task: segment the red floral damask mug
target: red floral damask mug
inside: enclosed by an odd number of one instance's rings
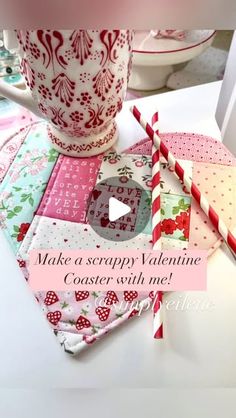
[[[116,114],[121,110],[127,86],[131,63],[133,32],[129,30],[82,30],[29,30],[5,31],[5,44],[8,49],[15,49],[17,45],[21,59],[21,68],[28,88],[23,92],[0,81],[0,94],[13,100],[49,121],[48,126],[48,136],[54,148],[66,155],[83,157],[95,155],[104,152],[114,144],[118,135],[115,119]]]

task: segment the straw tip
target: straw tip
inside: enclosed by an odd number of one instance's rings
[[[141,115],[140,111],[138,110],[137,106],[133,105],[130,107],[130,110],[134,117],[139,121],[140,121]]]

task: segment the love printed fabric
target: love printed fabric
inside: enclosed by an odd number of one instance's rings
[[[138,210],[141,197],[142,193],[141,190],[129,189],[125,187],[116,186],[104,184],[105,185],[100,186],[98,191],[95,189],[92,193],[92,197],[89,206],[88,211],[89,219],[92,225],[102,227],[114,229],[118,231],[135,231]],[[114,222],[109,222],[109,199],[113,197],[129,206],[130,206],[131,210],[128,214],[121,217]]]
[[[41,203],[37,212],[38,215],[42,215],[50,217],[55,217],[59,219],[69,220],[75,222],[85,222],[87,207],[90,195],[96,182],[98,171],[100,167],[102,159],[101,155],[83,159],[60,156],[56,164]]]

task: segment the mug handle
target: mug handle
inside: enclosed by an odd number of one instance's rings
[[[3,40],[5,48],[10,52],[16,52],[19,50],[19,46],[16,34],[14,30],[3,30]]]
[[[32,99],[31,93],[29,89],[22,90],[7,83],[0,79],[0,95],[11,100],[33,112],[37,116],[42,117],[42,115]],[[4,45],[7,50],[12,51],[18,51],[19,47],[16,35],[14,30],[3,30],[4,41]]]

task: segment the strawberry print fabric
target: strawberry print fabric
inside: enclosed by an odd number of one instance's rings
[[[146,303],[149,299],[149,293],[145,292],[134,292],[125,291],[116,293],[112,291],[104,292],[59,292],[49,291],[47,292],[37,292],[35,295],[41,306],[50,324],[63,341],[64,348],[71,353],[76,354],[88,344],[94,342],[111,329],[125,320],[137,314],[139,305]],[[27,235],[17,255],[18,260],[25,261],[27,267],[29,251],[33,249],[97,249],[101,248],[106,249],[119,249],[130,248],[146,250],[152,248],[152,244],[148,235],[140,234],[134,239],[120,242],[114,242],[104,239],[97,235],[89,225],[87,225],[40,216],[35,216]],[[114,310],[111,305],[116,302],[116,307]],[[73,341],[73,347],[71,347],[71,337]],[[74,337],[68,334],[76,334]],[[130,303],[135,301],[135,305]],[[102,306],[98,306],[100,302]]]

